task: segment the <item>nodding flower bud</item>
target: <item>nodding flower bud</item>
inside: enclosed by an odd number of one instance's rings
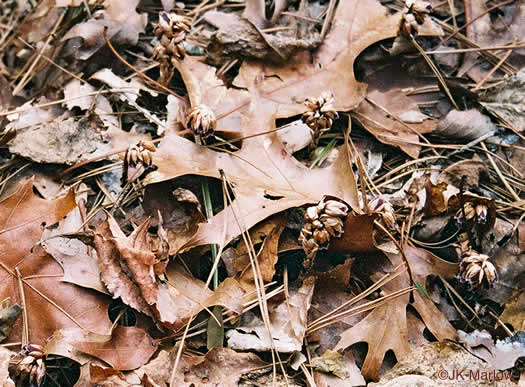
[[[374,213],[378,214],[383,224],[388,228],[392,230],[395,230],[397,226],[394,208],[393,207],[390,202],[386,200],[380,196],[373,198],[369,203],[369,207]]]
[[[326,249],[331,238],[338,238],[344,233],[344,220],[349,212],[349,207],[344,203],[340,201],[331,199],[327,200],[323,199],[318,205],[309,207],[305,210],[305,224],[300,234],[299,239],[305,252],[307,257],[304,266],[308,268],[312,266],[316,254],[319,249]]]
[[[330,130],[333,124],[333,121],[339,116],[333,105],[334,98],[331,93],[324,92],[317,98],[310,97],[305,100],[304,105],[309,109],[302,115],[302,120],[309,126],[313,141],[313,145],[317,145],[320,138],[323,133]]]
[[[198,135],[204,138],[211,136],[214,132],[216,128],[216,120],[215,115],[211,109],[204,105],[198,105],[191,109],[187,117],[187,127],[196,135]]]
[[[462,282],[466,282],[470,284],[472,288],[480,287],[482,286],[487,288],[492,286],[492,284],[497,280],[497,272],[495,267],[489,260],[489,256],[475,252],[471,250],[472,251],[467,252],[460,263],[459,278]]]

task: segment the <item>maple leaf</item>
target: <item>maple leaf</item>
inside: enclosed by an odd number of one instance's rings
[[[322,169],[309,169],[287,153],[275,132],[271,132],[275,127],[273,107],[264,103],[255,95],[249,111],[243,118],[243,136],[257,135],[245,139],[240,150],[232,154],[217,152],[170,133],[164,138],[156,152],[154,164],[159,168],[145,178],[145,184],[152,184],[188,174],[193,174],[221,178],[221,170],[232,185],[236,197],[232,204],[205,223],[200,224],[196,233],[185,244],[182,240],[179,246],[170,246],[173,252],[183,247],[187,250],[195,246],[214,243],[223,246],[240,234],[242,230],[250,228],[262,220],[276,213],[292,207],[297,207],[307,203],[318,203],[326,194],[340,198],[359,211],[355,178],[351,169],[347,151],[343,148],[332,165]],[[260,135],[269,131],[272,133]]]
[[[41,344],[58,329],[70,327],[80,327],[102,334],[108,332],[111,324],[107,316],[107,306],[110,299],[105,296],[62,281],[63,270],[55,260],[35,245],[40,241],[45,226],[53,224],[67,215],[75,206],[74,195],[72,191],[65,197],[55,200],[43,200],[33,193],[33,180],[31,179],[21,185],[17,191],[0,203],[0,299],[11,298],[12,302],[25,307],[24,315],[29,329],[29,339],[31,343]],[[18,319],[7,341],[11,342],[20,342],[22,335],[22,319]],[[25,299],[20,299],[22,293]]]
[[[398,360],[409,352],[407,320],[407,306],[410,305],[414,307],[429,330],[438,340],[455,339],[456,331],[431,300],[427,298],[419,292],[413,292],[414,302],[410,304],[410,295],[408,294],[398,297],[376,308],[357,324],[342,333],[341,337],[334,350],[344,349],[358,342],[366,342],[368,346],[368,352],[361,370],[364,378],[377,380],[384,357],[387,351],[392,350]],[[404,251],[411,268],[414,281],[418,283],[426,290],[426,280],[429,275],[441,275],[449,278],[457,273],[457,264],[446,262],[426,250],[405,245]],[[405,272],[385,285],[382,289],[388,293],[410,286],[409,274]],[[386,254],[394,267],[403,264],[403,260],[399,254]]]

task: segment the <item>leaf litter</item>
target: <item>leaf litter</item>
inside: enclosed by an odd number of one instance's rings
[[[423,346],[441,359],[447,351],[453,364],[472,361],[444,347],[460,341],[497,370],[512,369],[514,381],[520,380],[523,330],[520,307],[523,303],[523,198],[522,71],[519,17],[524,7],[511,1],[486,8],[479,1],[451,2],[434,10],[424,1],[272,2],[250,0],[244,3],[106,1],[46,1],[25,6],[17,2],[0,15],[7,31],[0,37],[4,67],[0,136],[1,258],[0,331],[3,336],[0,372],[8,385],[204,385],[360,385],[379,380],[409,381],[399,369],[413,364],[415,349]],[[436,383],[436,373],[423,364],[418,382]]]

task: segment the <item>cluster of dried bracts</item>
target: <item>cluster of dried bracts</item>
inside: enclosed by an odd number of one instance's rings
[[[31,386],[39,386],[42,382],[46,372],[43,349],[40,345],[32,344],[25,344],[19,353],[9,360],[9,372],[16,380],[18,382]]]
[[[173,76],[174,72],[173,67],[176,61],[181,60],[185,57],[185,52],[184,43],[187,33],[189,33],[191,28],[191,20],[185,17],[173,13],[161,12],[159,15],[159,21],[154,28],[154,32],[159,41],[153,51],[153,58],[158,61],[160,65],[160,73],[159,84],[167,85]]]

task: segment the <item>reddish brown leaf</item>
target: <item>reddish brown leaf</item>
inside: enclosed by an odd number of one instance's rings
[[[74,195],[71,191],[67,196],[53,201],[41,199],[33,193],[33,185],[31,180],[21,185],[18,191],[0,203],[0,274],[0,299],[11,298],[12,302],[22,305],[18,278],[16,272],[19,271],[22,279],[29,329],[29,339],[31,343],[41,344],[58,329],[78,326],[100,333],[108,332],[111,324],[107,316],[108,298],[89,290],[61,281],[63,271],[59,264],[50,256],[34,245],[40,241],[45,225],[50,225],[60,220],[75,207]],[[20,342],[22,332],[22,319],[18,319],[8,340],[10,342]]]
[[[132,327],[117,326],[113,331],[111,335],[103,335],[90,333],[85,337],[83,341],[72,341],[71,345],[78,350],[103,360],[116,370],[131,370],[139,367],[146,363],[157,349],[157,345],[147,333],[142,328]]]

